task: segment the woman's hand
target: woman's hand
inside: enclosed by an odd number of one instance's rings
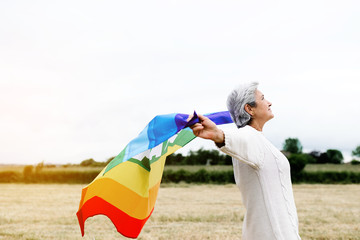
[[[217,127],[217,125],[208,118],[199,114],[198,113],[199,120],[200,118],[200,123],[195,124],[190,127],[193,131],[194,135],[201,138],[213,140],[216,143],[220,144],[224,142],[224,134],[222,130]],[[191,119],[192,115],[188,118]]]

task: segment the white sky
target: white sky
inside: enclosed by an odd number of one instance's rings
[[[341,150],[348,160],[350,152],[360,143],[360,1],[307,0],[301,1],[242,1],[228,0],[208,1],[187,0],[117,1],[34,1],[6,0],[0,2],[0,163],[12,163],[33,164],[43,161],[47,163],[78,163],[87,158],[103,161],[118,154],[145,126],[155,115],[175,112],[190,113],[195,109],[199,114],[225,110],[227,94],[242,81],[260,81],[259,88],[273,104],[272,110],[276,117],[264,127],[264,133],[279,149],[287,137],[298,137],[305,150],[326,150],[332,148]],[[213,148],[212,142],[198,139],[183,149],[183,153],[200,147]]]

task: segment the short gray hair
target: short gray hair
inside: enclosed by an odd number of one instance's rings
[[[258,86],[259,82],[252,82],[246,83],[240,85],[231,92],[228,97],[227,102],[227,107],[229,111],[233,121],[239,129],[247,125],[251,120],[251,115],[245,111],[245,105],[248,104],[253,107],[257,107],[256,106],[255,92]]]

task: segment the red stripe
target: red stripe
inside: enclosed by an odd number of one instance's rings
[[[119,209],[115,207],[99,197],[95,196],[84,203],[77,213],[79,223],[81,230],[82,236],[84,236],[84,226],[86,219],[93,216],[102,214],[107,216],[113,223],[117,229],[117,231],[126,237],[133,238],[137,238],[141,231],[143,226],[151,215],[154,209],[150,212],[149,216],[144,219],[139,219],[133,218],[128,215]]]

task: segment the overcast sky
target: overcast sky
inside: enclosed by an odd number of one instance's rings
[[[191,0],[73,1],[32,1],[6,0],[0,2],[0,163],[35,164],[40,162],[61,164],[78,163],[87,158],[103,161],[118,154],[145,126],[156,115],[176,112],[191,113],[194,109],[201,114],[226,110],[226,99],[229,92],[241,82],[256,81],[260,83],[259,88],[273,104],[272,110],[276,117],[265,125],[263,134],[281,150],[285,138],[298,137],[306,151],[316,150],[339,149],[349,160],[350,153],[360,142],[360,1],[309,0],[299,1],[237,1],[233,0],[203,1]],[[182,150],[183,153],[203,147],[213,149],[213,144],[205,140],[197,139]]]

